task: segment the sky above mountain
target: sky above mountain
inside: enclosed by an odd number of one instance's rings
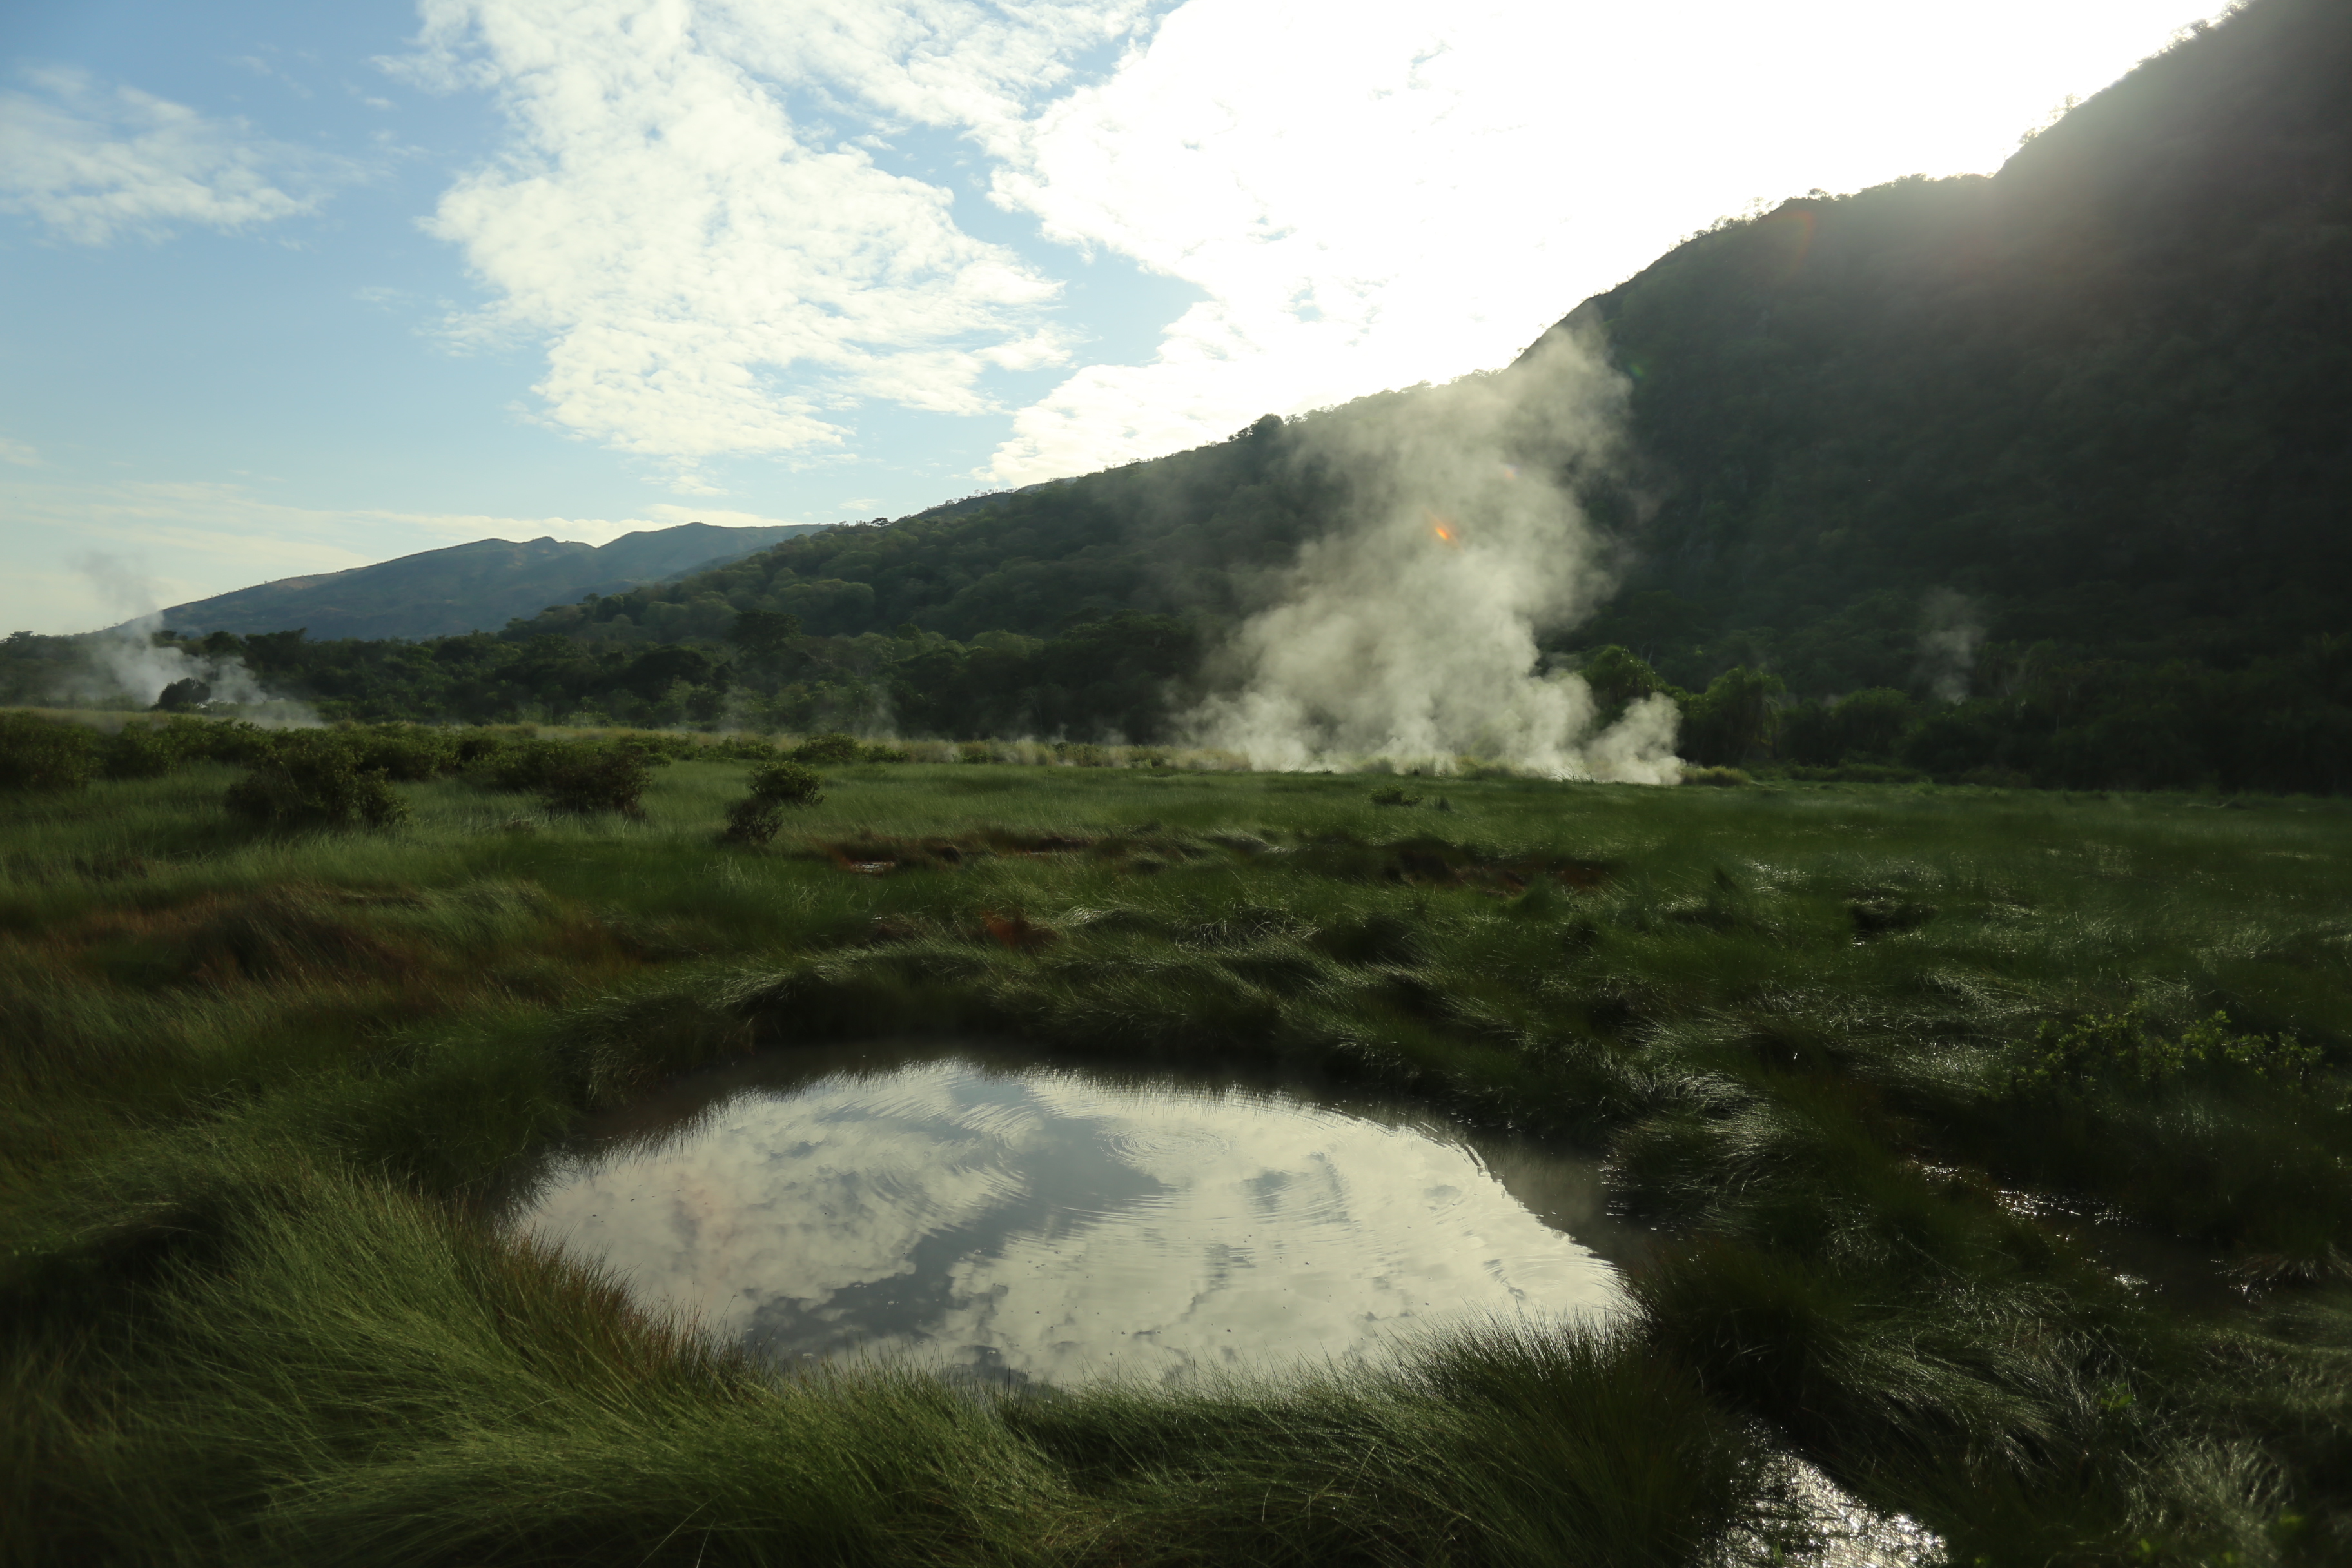
[[[1197,445],[1255,418],[1503,363],[1556,318],[1718,216],[1815,188],[1844,192],[1912,173],[1990,172],[2071,96],[2089,96],[2211,9],[2211,0],[1832,0],[1381,5],[1377,0],[349,0],[334,7],[247,0],[26,0],[0,9],[0,628],[80,630],[158,605],[483,537],[607,540],[637,527],[863,519]]]

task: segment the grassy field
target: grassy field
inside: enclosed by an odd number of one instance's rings
[[[2352,1556],[2352,810],[2338,803],[1827,786],[1697,789],[919,763],[842,765],[764,849],[717,842],[746,766],[695,760],[660,770],[641,819],[552,816],[457,776],[401,786],[414,816],[385,830],[263,832],[222,809],[228,765],[8,800],[0,821],[1,1560],[12,1563],[1693,1563],[1804,1560],[1815,1552],[1805,1467],[1933,1533],[1951,1563],[2339,1563]],[[1608,1151],[1616,1203],[1665,1237],[1632,1284],[1639,1310],[1605,1332],[1486,1333],[1433,1345],[1404,1369],[1177,1392],[1118,1387],[1001,1398],[879,1370],[787,1380],[631,1310],[613,1282],[498,1237],[471,1215],[513,1158],[675,1072],[753,1047],[947,1029],[1133,1060],[1281,1058]]]

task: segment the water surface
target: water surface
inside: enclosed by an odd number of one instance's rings
[[[777,1053],[688,1079],[591,1129],[540,1167],[509,1223],[614,1269],[646,1305],[678,1310],[765,1356],[788,1363],[876,1352],[994,1378],[1067,1384],[1108,1374],[1170,1380],[1213,1368],[1268,1368],[1300,1358],[1378,1356],[1402,1331],[1522,1315],[1553,1320],[1609,1311],[1622,1299],[1614,1255],[1639,1241],[1607,1221],[1591,1163],[1525,1139],[1477,1134],[1411,1104],[1296,1082],[1232,1083],[1105,1073],[997,1049],[897,1045]]]

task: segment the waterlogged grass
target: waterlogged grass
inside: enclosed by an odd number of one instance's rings
[[[403,786],[415,815],[388,831],[269,834],[228,817],[226,767],[10,800],[0,832],[1,1558],[12,1563],[1688,1563],[1803,1560],[1822,1547],[1817,1470],[1881,1513],[1917,1521],[1914,1553],[1959,1563],[2329,1563],[2352,1559],[2351,812],[2335,804],[1815,786],[1685,789],[962,764],[840,765],[765,848],[718,841],[748,767],[690,761],[657,770],[642,819],[556,817],[457,778]],[[997,1397],[885,1369],[786,1379],[632,1310],[612,1281],[490,1233],[472,1210],[516,1155],[675,1072],[755,1047],[939,1029],[994,1031],[1111,1060],[1276,1058],[1412,1089],[1465,1112],[1605,1147],[1619,1205],[1661,1229],[1629,1315],[1605,1331],[1496,1331],[1433,1344],[1402,1368],[1170,1390],[1124,1386]],[[2132,1072],[2048,1071],[2050,1042],[2128,1015]],[[2252,1048],[2168,1049],[2220,1013]]]

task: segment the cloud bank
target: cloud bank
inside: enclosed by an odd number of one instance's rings
[[[1400,0],[425,0],[422,52],[398,68],[420,82],[494,92],[511,132],[499,156],[451,188],[433,218],[491,296],[459,332],[544,341],[540,411],[557,427],[669,464],[690,489],[700,467],[727,454],[821,454],[853,442],[861,402],[963,416],[1017,409],[985,477],[1028,483],[1210,440],[1250,419],[1502,363],[1585,294],[1615,282],[1719,214],[1816,185],[1843,190],[1911,173],[1990,169],[2054,100],[2112,79],[2183,19],[2159,0],[1975,0],[1894,8],[1844,0],[1769,8],[1711,0],[1669,8],[1488,1],[1437,9]],[[1199,294],[1141,363],[1091,363],[1057,299],[1075,258],[1110,253]],[[1036,225],[1037,242],[979,238],[961,198],[985,188],[992,228]],[[1059,370],[1059,385],[1013,397],[1010,373]]]

